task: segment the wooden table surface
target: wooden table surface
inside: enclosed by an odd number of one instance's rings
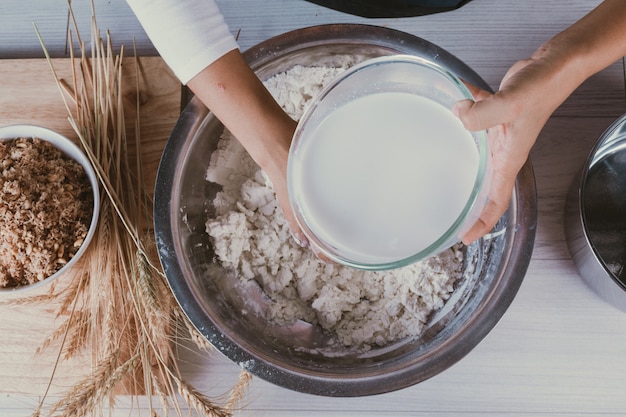
[[[581,86],[549,120],[531,154],[538,190],[539,216],[535,247],[529,269],[517,296],[497,326],[470,354],[446,371],[415,386],[387,394],[362,398],[324,398],[293,392],[254,378],[241,415],[268,416],[424,416],[449,417],[465,415],[511,417],[533,416],[570,417],[626,416],[626,315],[601,300],[580,280],[567,249],[563,227],[564,199],[571,182],[598,137],[617,118],[626,112],[625,66],[622,59]],[[365,23],[391,27],[425,38],[461,58],[496,89],[506,70],[517,60],[527,57],[543,42],[575,21],[598,4],[599,0],[557,0],[551,1],[475,0],[457,11],[433,16],[397,19],[365,19],[338,13],[300,0],[217,0],[233,33],[241,30],[239,40],[242,50],[277,34],[302,27],[328,23]],[[36,23],[54,56],[64,56],[67,13],[65,0],[3,0],[0,6],[0,59],[42,57],[32,24]],[[36,346],[24,345],[25,341],[36,342],[39,335],[28,328],[2,324],[0,334],[0,415],[9,417],[29,415],[41,394],[41,384],[29,380],[47,369],[29,369]],[[189,380],[210,396],[223,393],[235,382],[240,368],[218,354],[206,361],[183,349],[179,361]],[[141,54],[154,54],[153,48],[123,0],[95,0],[99,26],[110,29],[115,42],[131,45],[134,38]],[[80,21],[88,21],[89,1],[74,0],[74,9]],[[129,399],[119,398],[118,414],[128,416]],[[13,321],[14,310],[1,309],[3,321]],[[71,379],[72,369],[66,369],[61,385]],[[8,81],[1,77],[0,86]]]

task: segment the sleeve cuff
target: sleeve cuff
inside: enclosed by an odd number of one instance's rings
[[[186,84],[206,67],[227,53],[239,47],[228,27],[214,0],[192,1],[168,0],[126,0],[139,20],[154,46],[167,64],[182,83]]]

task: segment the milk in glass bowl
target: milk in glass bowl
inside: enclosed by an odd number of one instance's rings
[[[456,76],[438,65],[420,57],[393,55],[368,60],[347,70],[327,86],[314,100],[299,121],[290,150],[288,166],[288,184],[291,203],[299,225],[311,244],[331,261],[361,269],[376,270],[398,268],[434,255],[456,243],[477,219],[486,202],[490,175],[490,155],[485,131],[469,132],[451,110],[453,103],[463,99],[473,99],[471,93]]]

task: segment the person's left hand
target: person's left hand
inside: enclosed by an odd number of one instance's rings
[[[188,86],[239,141],[268,177],[272,184],[281,209],[288,224],[292,235],[301,246],[307,246],[307,241],[296,220],[290,204],[287,186],[287,164],[290,145],[297,123],[286,114],[248,65],[239,50],[233,50],[214,62],[188,82]]]

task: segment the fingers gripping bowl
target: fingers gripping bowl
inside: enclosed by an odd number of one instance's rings
[[[215,261],[215,249],[205,229],[207,215],[216,211],[212,203],[221,188],[205,179],[210,157],[216,149],[223,127],[197,99],[193,98],[183,111],[163,154],[155,187],[155,233],[161,261],[171,289],[192,323],[224,355],[259,377],[292,390],[327,396],[361,396],[397,390],[430,378],[451,366],[476,346],[495,325],[512,301],[527,269],[533,246],[536,221],[536,197],[532,167],[527,163],[518,177],[510,208],[500,221],[489,239],[482,239],[466,249],[463,277],[444,306],[429,318],[426,327],[419,337],[407,338],[362,352],[339,346],[326,350],[328,336],[318,326],[302,321],[282,325],[266,320],[263,315],[249,312],[251,302],[261,309],[268,307],[268,299],[259,286],[240,287],[236,274]],[[371,58],[396,54],[415,55],[437,63],[461,78],[485,88],[489,88],[472,70],[445,51],[419,38],[390,29],[361,25],[326,25],[296,30],[261,43],[245,53],[248,61],[262,81],[298,65],[341,66],[346,55],[358,62]]]

